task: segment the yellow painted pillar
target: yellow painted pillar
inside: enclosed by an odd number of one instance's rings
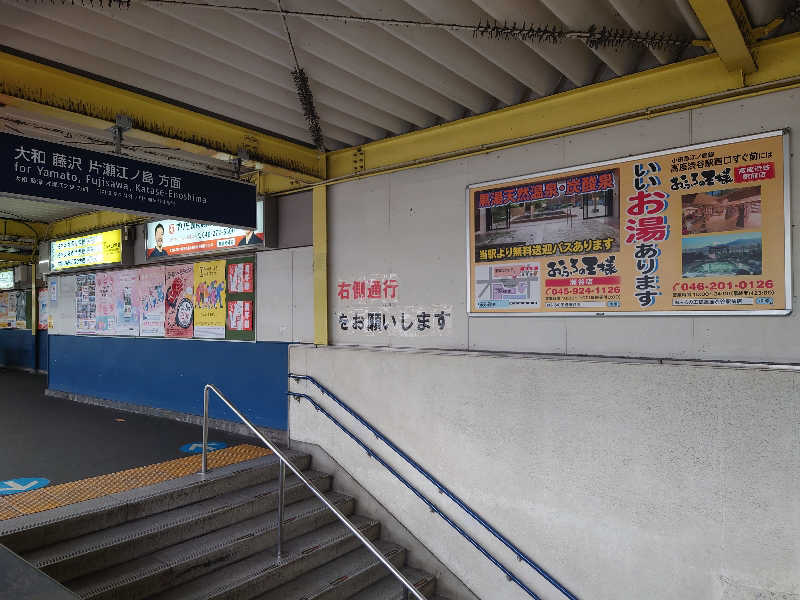
[[[313,279],[314,301],[314,343],[318,345],[328,345],[328,301],[327,250],[327,188],[324,184],[313,188],[312,196],[313,248]],[[327,159],[323,158],[323,167]]]
[[[32,334],[35,338],[38,332],[38,323],[37,319],[38,303],[36,280],[36,257],[39,255],[35,255],[34,260],[31,265],[31,283],[32,281],[31,289],[32,293],[31,304],[31,322]]]

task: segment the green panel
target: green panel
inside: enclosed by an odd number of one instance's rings
[[[247,256],[226,259],[226,340],[255,341],[256,322],[255,285],[255,256]],[[236,323],[245,324],[250,327],[246,331],[238,328],[231,328],[232,321]],[[241,268],[232,273],[231,267],[240,265]],[[237,291],[231,291],[235,289],[253,289],[249,292]]]

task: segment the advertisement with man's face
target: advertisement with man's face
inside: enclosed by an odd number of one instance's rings
[[[147,224],[146,247],[146,257],[148,261],[199,254],[218,251],[233,250],[239,248],[256,248],[264,246],[263,201],[257,201],[257,229],[242,229],[184,221],[168,220],[153,221]]]

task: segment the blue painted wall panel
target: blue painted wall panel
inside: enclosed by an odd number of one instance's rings
[[[37,369],[46,371],[48,367],[48,334],[47,330],[39,330],[36,339]]]
[[[98,337],[51,335],[49,349],[49,385],[51,389],[193,414],[202,414],[202,390],[205,383],[213,383],[257,425],[285,430],[287,426],[287,401],[288,343],[260,342],[253,343],[171,339]],[[238,420],[221,402],[212,400],[210,416],[233,421]]]
[[[30,330],[12,329],[0,329],[0,366],[35,369],[35,339]]]

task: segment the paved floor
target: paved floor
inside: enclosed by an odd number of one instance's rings
[[[199,426],[156,417],[134,414],[45,396],[46,377],[0,368],[0,481],[21,478],[47,477],[52,485],[187,456],[179,450],[183,444],[202,441],[202,432]],[[209,430],[209,441],[221,441],[229,444],[254,443],[253,439]]]

